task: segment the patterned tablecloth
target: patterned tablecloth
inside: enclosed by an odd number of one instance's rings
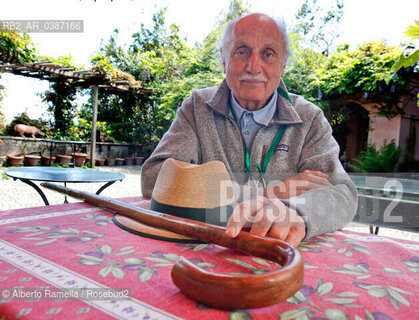
[[[140,237],[122,230],[112,222],[112,213],[83,203],[74,203],[62,205],[0,211],[0,319],[7,319],[155,319],[317,319],[372,319],[376,320],[399,319],[407,320],[419,318],[419,243],[366,234],[339,231],[316,237],[299,246],[305,265],[304,284],[300,291],[292,297],[274,306],[260,309],[227,311],[210,308],[191,300],[183,295],[171,281],[170,274],[171,268],[176,261],[184,257],[210,270],[227,273],[260,273],[277,267],[272,263],[211,244],[182,244],[159,241]],[[139,198],[122,199],[127,202],[135,203]],[[67,288],[63,292],[56,288]],[[120,299],[127,296],[133,299]]]

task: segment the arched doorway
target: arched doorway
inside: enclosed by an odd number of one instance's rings
[[[345,105],[346,112],[345,119],[342,123],[333,126],[333,134],[340,147],[340,157],[345,151],[347,156],[350,160],[359,155],[361,151],[365,149],[368,137],[369,121],[369,112],[359,104],[351,102]]]

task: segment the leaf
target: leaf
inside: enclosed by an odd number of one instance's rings
[[[129,247],[125,247],[118,250],[118,251],[123,252],[124,251],[128,251],[134,248],[133,246],[127,246]]]
[[[85,259],[83,258],[82,260],[81,258],[78,262],[83,265],[88,265],[93,266],[100,265],[103,263],[101,262]]]
[[[237,264],[248,268],[254,269],[255,267],[252,265],[246,262],[236,259],[225,258],[227,259],[226,260]]]
[[[318,291],[320,287],[324,282],[325,281],[321,278],[317,280],[316,285],[316,291]]]
[[[372,314],[367,310],[365,310],[365,320],[375,320],[373,314]]]
[[[390,288],[387,290],[390,296],[392,297],[399,302],[404,304],[408,306],[410,306],[410,304],[408,300],[406,298],[396,291]]]
[[[94,261],[102,263],[104,260],[105,259],[95,257],[93,256],[85,255],[81,254],[77,254],[77,256],[78,256],[85,259]]]
[[[200,245],[196,245],[193,249],[193,251],[199,251],[205,249],[207,246],[207,244],[198,244]]]
[[[153,264],[152,267],[169,267],[173,266],[173,263],[165,262],[167,263],[161,263]]]
[[[112,252],[112,248],[108,245],[105,245],[101,247],[100,251],[109,256]]]
[[[388,285],[388,287],[401,293],[408,295],[414,295],[411,293],[398,288]]]
[[[287,311],[280,314],[280,320],[289,320],[294,319],[302,315],[305,315],[306,311],[310,308],[306,307],[302,307],[304,308],[301,308],[294,310]]]
[[[365,274],[367,275],[361,275],[355,278],[358,280],[369,278],[371,275],[369,274]]]
[[[416,261],[406,260],[401,261],[408,266],[416,268],[419,268],[419,262]]]
[[[351,297],[358,296],[359,294],[352,292],[342,292],[338,294],[333,294],[334,296],[343,297]]]
[[[301,301],[294,296],[289,297],[287,300],[286,298],[286,302],[287,302],[291,304],[300,304],[303,302]]]
[[[101,276],[104,277],[105,277],[111,272],[114,267],[112,264],[109,264],[106,266],[97,273]]]
[[[355,301],[357,299],[341,298],[327,298],[324,300],[332,302],[339,305],[343,305],[348,304]]]
[[[144,282],[150,280],[153,274],[153,273],[152,269],[148,268],[144,268],[141,270],[139,270],[139,272],[141,271],[141,275],[140,273],[139,278],[140,282]]]
[[[244,276],[249,276],[249,274],[247,273],[236,272],[233,272],[229,273],[229,275]]]
[[[41,245],[43,245],[51,243],[57,240],[58,239],[50,239],[48,240],[42,241],[35,244],[36,246]]]
[[[132,257],[124,259],[124,263],[131,264],[144,264],[146,261],[140,258],[135,257]]]
[[[402,274],[403,272],[397,269],[385,267],[383,268],[382,269],[382,270],[389,273],[393,273]]]
[[[122,251],[114,255],[116,256],[129,255],[135,253],[135,251],[133,248],[132,250]]]
[[[333,247],[333,244],[326,242],[318,242],[319,245],[327,247]]]
[[[270,267],[270,265],[266,260],[258,258],[253,258],[254,261],[258,263],[267,267]]]
[[[353,275],[357,276],[362,275],[358,272],[342,269],[339,269],[335,271],[335,272],[343,274]]]
[[[167,260],[163,258],[147,257],[145,257],[145,259],[150,261],[164,263],[168,263],[168,260]]]
[[[293,296],[297,299],[303,302],[307,302],[308,301],[306,297],[299,291]]]
[[[340,254],[345,252],[346,250],[346,248],[344,247],[339,249],[338,248],[337,252],[340,253]]]
[[[323,284],[319,286],[318,291],[317,289],[319,296],[321,296],[330,293],[333,289],[333,283],[329,282],[327,283],[323,283]]]
[[[174,254],[166,254],[165,253],[164,258],[170,261],[177,261],[181,258],[178,255]]]
[[[388,297],[390,301],[394,308],[395,307],[398,311],[399,309],[400,304],[399,301],[394,298],[390,295]]]
[[[345,256],[349,257],[353,255],[353,252],[351,251],[349,251],[345,253]]]
[[[325,312],[324,312],[328,320],[350,320],[350,317],[344,311],[337,309],[326,309]]]
[[[367,290],[368,294],[372,296],[380,298],[383,297],[387,296],[387,292],[384,288],[380,287],[375,287]]]
[[[213,263],[199,262],[201,263],[197,263],[198,266],[202,268],[215,268],[217,265]]]
[[[364,273],[369,271],[368,270],[360,266],[355,266],[347,264],[344,264],[343,267],[348,270],[350,270],[356,272],[360,272]]]
[[[112,274],[115,275],[113,276],[119,279],[123,279],[125,274],[125,272],[118,267],[114,267],[112,270]]]
[[[370,254],[373,254],[368,250],[360,247],[354,246],[350,247],[354,250],[358,251],[359,252]]]
[[[407,267],[407,270],[413,273],[419,273],[419,268],[411,267]]]

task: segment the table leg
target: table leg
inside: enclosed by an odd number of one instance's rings
[[[45,195],[42,191],[36,184],[29,180],[25,179],[18,179],[25,183],[29,185],[35,189],[41,197],[45,204],[45,205],[49,205],[49,203]]]
[[[112,182],[109,182],[104,185],[99,189],[98,190],[96,193],[96,195],[98,195],[105,189],[114,183],[116,182],[114,181],[110,181]]]
[[[67,199],[67,195],[65,195],[64,203],[69,203]],[[66,187],[66,182],[64,182],[64,187]]]

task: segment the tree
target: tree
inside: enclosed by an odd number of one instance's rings
[[[342,0],[336,0],[336,4],[332,8],[326,9],[326,7],[319,4],[317,0],[305,0],[298,12],[296,16],[297,23],[293,31],[301,35],[302,39],[302,43],[309,47],[316,47],[322,54],[329,55],[336,39],[339,35],[338,26],[344,12],[343,9],[344,5]]]

